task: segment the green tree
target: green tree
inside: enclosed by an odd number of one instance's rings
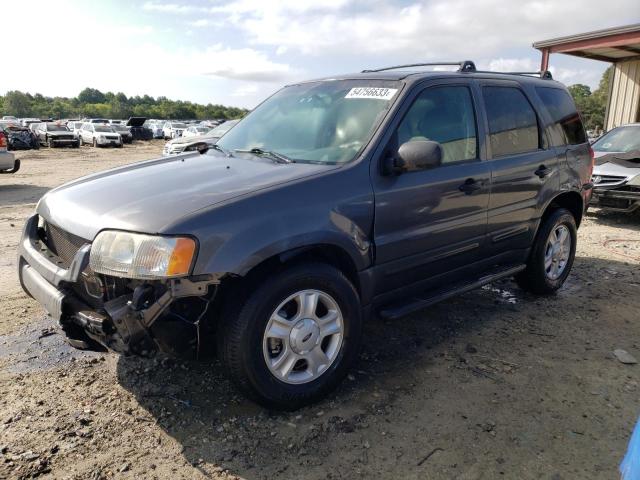
[[[584,121],[586,129],[590,130],[598,128],[602,129],[604,125],[604,120],[609,92],[609,85],[613,68],[611,65],[602,75],[598,88],[592,92],[588,86],[581,84],[570,85],[568,88]]]
[[[31,100],[27,94],[19,91],[9,91],[4,98],[4,111],[8,115],[13,115],[17,117],[28,117],[31,113]]]

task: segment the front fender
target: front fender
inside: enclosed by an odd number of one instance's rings
[[[199,239],[199,250],[193,274],[214,274],[229,273],[244,276],[253,268],[269,258],[296,249],[318,245],[329,245],[339,248],[349,256],[358,271],[370,267],[373,258],[371,235],[373,231],[374,206],[373,195],[366,170],[357,167],[340,169],[333,172],[259,192],[198,213],[169,228],[167,233],[181,233],[188,232]]]

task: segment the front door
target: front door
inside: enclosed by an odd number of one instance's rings
[[[409,99],[410,105],[399,122],[383,156],[393,154],[405,142],[425,139],[439,142],[443,151],[442,165],[429,169],[388,176],[378,173],[373,175],[375,195],[376,294],[401,289],[406,286],[429,286],[429,278],[434,282],[462,275],[481,257],[484,248],[490,187],[490,168],[480,153],[476,104],[470,83],[462,80],[460,84],[434,85],[425,88]]]

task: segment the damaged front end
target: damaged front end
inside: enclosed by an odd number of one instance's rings
[[[640,208],[640,151],[636,150],[631,152],[621,153],[612,153],[597,157],[592,177],[593,193],[590,204],[603,209],[625,213],[630,213]]]
[[[59,324],[71,344],[78,348],[105,348],[127,355],[149,356],[159,351],[182,356],[192,356],[199,353],[199,340],[208,317],[219,285],[219,279],[210,275],[159,280],[129,279],[95,273],[89,265],[91,243],[42,220],[37,214],[26,222],[19,250],[19,276],[23,289],[41,304]]]

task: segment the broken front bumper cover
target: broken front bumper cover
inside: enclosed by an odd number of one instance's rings
[[[149,329],[176,299],[192,296],[203,296],[207,294],[209,285],[220,283],[214,276],[205,276],[194,279],[176,279],[167,281],[165,292],[151,302],[134,301],[135,293],[120,296],[105,302],[100,312],[89,306],[73,292],[71,286],[80,283],[82,273],[88,268],[91,245],[88,243],[80,248],[68,268],[62,268],[60,259],[43,244],[38,235],[38,214],[27,219],[19,247],[19,279],[25,292],[38,301],[59,324],[72,345],[82,348],[88,348],[92,340],[111,350],[124,354],[148,356],[159,350],[165,350],[162,343],[156,341]]]
[[[627,213],[634,211],[640,207],[640,187],[624,185],[620,187],[608,188],[594,188],[592,196],[590,201],[590,205],[609,210]]]

